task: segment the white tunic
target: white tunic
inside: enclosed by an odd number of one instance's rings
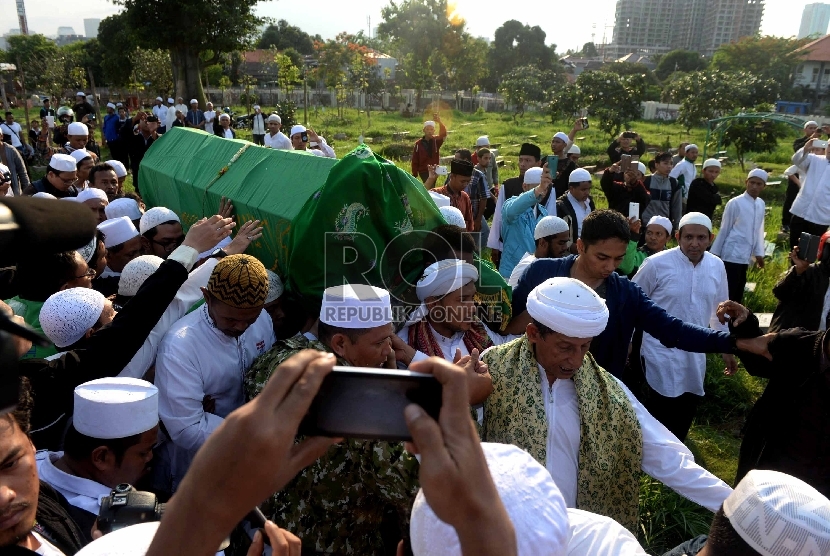
[[[720,230],[711,248],[711,253],[719,257],[724,261],[739,264],[748,264],[753,256],[765,256],[764,233],[765,204],[762,198],[753,198],[747,192],[730,200],[725,207]]]
[[[18,122],[14,122],[10,125],[4,122],[0,124],[0,129],[3,135],[9,135],[10,137],[12,147],[18,148],[22,147],[22,143],[20,137],[22,130],[20,125]]]
[[[71,505],[95,515],[99,513],[101,499],[110,495],[112,489],[94,481],[66,473],[53,464],[63,456],[63,452],[52,452],[43,450],[36,453],[36,462],[38,473],[38,477],[63,495]]]
[[[646,556],[647,554],[639,544],[635,536],[612,518],[573,508],[567,510],[571,535],[567,550],[567,556]]]
[[[152,108],[152,112],[159,120],[160,125],[165,126],[167,121],[168,115],[168,107],[164,105],[159,106],[155,104]]]
[[[216,119],[217,114],[215,110],[214,110],[204,112],[205,122],[205,132],[213,134],[214,132],[214,128],[213,126]]]
[[[512,271],[507,283],[513,288],[517,287],[520,279],[524,274],[526,270],[531,264],[537,260],[537,257],[532,253],[526,253]]]
[[[65,554],[38,533],[36,531],[32,531],[33,536],[35,537],[40,544],[40,547],[33,552],[41,556],[65,556]]]
[[[712,511],[717,511],[732,489],[722,481],[695,463],[692,452],[649,413],[620,381],[615,378],[632,404],[641,427],[643,443],[642,471],[663,483],[688,499]],[[580,436],[580,420],[577,396],[573,380],[556,380],[551,386],[543,369],[539,366],[540,381],[548,424],[547,455],[546,466],[563,496],[568,507],[576,507]]]
[[[168,330],[180,319],[186,315],[187,311],[203,297],[201,288],[207,286],[211,274],[219,259],[209,258],[201,266],[191,273],[146,339],[142,346],[125,368],[117,376],[122,377],[142,378],[154,363],[160,342]]]
[[[293,150],[293,146],[290,139],[280,131],[274,134],[269,133],[265,135],[264,142],[265,146],[274,149],[289,150]]]
[[[577,232],[577,238],[581,237],[582,224],[585,217],[591,212],[590,204],[587,200],[580,203],[569,191],[567,194],[567,198],[574,210],[576,216]]]
[[[252,134],[257,135],[262,135],[266,134],[266,129],[264,116],[261,112],[257,113],[255,112],[253,115],[251,120],[252,124]]]
[[[325,139],[321,138],[318,144],[320,148],[316,149],[308,148],[307,151],[317,156],[332,158],[336,158],[335,151],[326,143]]]
[[[243,376],[255,359],[269,349],[275,342],[271,318],[264,310],[255,322],[238,339],[227,336],[216,328],[208,314],[206,304],[174,324],[164,337],[159,347],[156,363],[155,383],[159,390],[159,415],[169,435],[173,445],[169,453],[174,487],[183,476],[198,449],[229,413],[244,404]],[[204,412],[203,399],[208,394],[215,400],[215,413]]]
[[[801,187],[789,211],[809,222],[821,225],[830,225],[830,162],[826,157],[804,152],[803,147],[793,155],[792,161],[801,171]]]
[[[655,254],[646,259],[632,280],[642,288],[647,296],[671,315],[685,322],[722,331],[728,331],[728,326],[720,324],[716,315],[718,304],[728,299],[728,285],[723,261],[706,251],[700,262],[695,266],[678,247]],[[706,366],[706,355],[663,346],[660,341],[644,332],[641,351],[647,382],[656,391],[663,396],[676,397],[689,392],[703,397]]]
[[[168,106],[167,116],[165,121],[167,129],[171,129],[172,125],[176,118],[175,114],[178,109],[175,105],[173,106]],[[186,115],[186,111],[182,113]]]
[[[684,159],[677,164],[670,172],[669,176],[679,180],[680,175],[684,176],[682,187],[684,201],[688,199],[689,189],[692,182],[696,177],[696,168],[694,163]]]

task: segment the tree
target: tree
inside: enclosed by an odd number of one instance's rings
[[[582,52],[581,52],[583,57],[591,58],[595,58],[599,56],[598,52],[594,43],[592,42],[588,42],[583,45]]]
[[[503,76],[520,66],[532,65],[542,70],[553,70],[555,65],[560,65],[553,55],[556,46],[549,47],[545,45],[546,33],[538,26],[531,27],[516,20],[508,20],[495,31],[494,40],[491,46],[489,58],[492,72],[488,85],[495,87]]]
[[[277,77],[278,87],[289,95],[293,90],[295,85],[301,81],[302,74],[300,68],[294,65],[290,57],[282,53],[278,53],[275,57],[275,63],[278,68]]]
[[[810,39],[798,39],[767,36],[760,37],[754,36],[743,38],[736,42],[722,45],[715,53],[712,60],[712,68],[722,71],[744,71],[766,80],[771,81],[779,86],[779,94],[789,94],[791,90],[791,75],[794,68],[801,62],[800,53],[795,53],[796,49],[807,43]]]
[[[39,34],[33,35],[14,35],[7,38],[8,47],[6,53],[6,57],[10,63],[21,66],[21,69],[29,70],[29,67],[37,57],[41,57],[48,54],[52,54],[57,51],[57,47],[55,43],[44,36]]]
[[[579,97],[591,116],[600,122],[596,125],[611,137],[616,137],[625,126],[642,115],[641,102],[645,94],[646,80],[644,76],[640,75],[621,76],[615,73],[604,71],[582,72],[576,80]]]
[[[459,34],[451,34],[447,36],[442,53],[445,59],[448,87],[457,90],[470,90],[480,82],[488,73],[488,55],[489,45],[485,40],[474,37],[466,32]]]
[[[258,49],[268,49],[273,46],[278,50],[283,50],[291,48],[302,54],[307,55],[313,54],[314,50],[312,37],[303,31],[298,27],[290,25],[286,20],[279,20],[276,25],[272,24],[267,27],[262,34],[257,45]]]
[[[745,72],[693,72],[673,79],[664,90],[664,101],[680,103],[678,122],[688,130],[697,125],[704,125],[708,120],[728,114],[738,109],[752,107],[765,103],[771,103],[776,100],[778,84]]]
[[[706,68],[707,64],[706,60],[697,52],[684,50],[673,50],[660,57],[659,63],[656,65],[655,73],[660,80],[664,80],[672,73],[676,71],[686,72],[690,72],[702,70]]]
[[[99,26],[97,39],[101,48],[100,62],[102,73],[102,78],[104,82],[117,87],[125,87],[132,81],[133,71],[131,56],[136,47],[132,32],[128,25],[124,12],[102,19]]]
[[[130,56],[136,81],[148,92],[167,95],[173,90],[173,80],[169,52],[165,50],[136,48]],[[214,84],[218,83],[218,79]]]
[[[203,104],[205,97],[201,78],[203,67],[217,63],[223,54],[244,49],[251,45],[261,19],[254,15],[253,10],[259,0],[236,0],[232,2],[205,2],[201,0],[114,0],[124,7],[125,21],[132,31],[137,45],[143,48],[169,50],[176,96],[198,99]],[[212,51],[213,59],[205,60],[200,56],[207,51]]]
[[[543,100],[544,90],[542,71],[535,66],[523,66],[514,69],[503,77],[498,92],[504,97],[506,104],[514,106],[513,120],[516,121],[516,116],[523,116],[527,103]]]
[[[786,125],[767,120],[747,119],[739,119],[722,122],[715,128],[714,133],[721,136],[721,146],[734,148],[742,170],[745,171],[744,157],[747,152],[772,152],[777,149],[778,138],[787,133]],[[771,105],[761,105],[743,113],[764,112],[772,112],[775,108]]]
[[[560,120],[570,120],[578,113],[581,108],[581,100],[577,86],[572,83],[568,83],[563,87],[559,88],[552,96],[547,106],[547,110],[551,117],[551,123],[555,123]]]
[[[399,3],[391,0],[389,5],[382,9],[382,21],[378,27],[378,36],[383,40],[388,40],[395,56],[399,59],[401,71],[407,83],[416,90],[419,102],[423,90],[433,86],[447,69],[440,50],[447,41],[459,40],[464,31],[464,21],[450,10],[447,0],[404,0]]]
[[[661,96],[662,90],[661,82],[654,73],[646,65],[639,63],[615,62],[603,64],[600,70],[611,72],[623,77],[632,76],[639,76],[645,80],[645,92],[642,100],[647,101],[659,101]]]

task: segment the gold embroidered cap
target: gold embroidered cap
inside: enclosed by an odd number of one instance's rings
[[[264,265],[254,257],[249,255],[240,254],[225,257],[216,266],[211,274],[207,287],[208,291],[217,299],[232,307],[242,309],[255,308],[264,305],[269,289],[269,282],[267,273]]]

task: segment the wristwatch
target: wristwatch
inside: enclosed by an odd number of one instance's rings
[[[217,248],[210,254],[208,258],[213,258],[220,259],[228,256],[228,255],[225,250],[221,248]]]

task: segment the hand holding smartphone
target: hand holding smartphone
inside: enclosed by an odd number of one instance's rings
[[[629,202],[629,211],[628,215],[629,219],[639,219],[640,217],[639,206],[639,202]]]

